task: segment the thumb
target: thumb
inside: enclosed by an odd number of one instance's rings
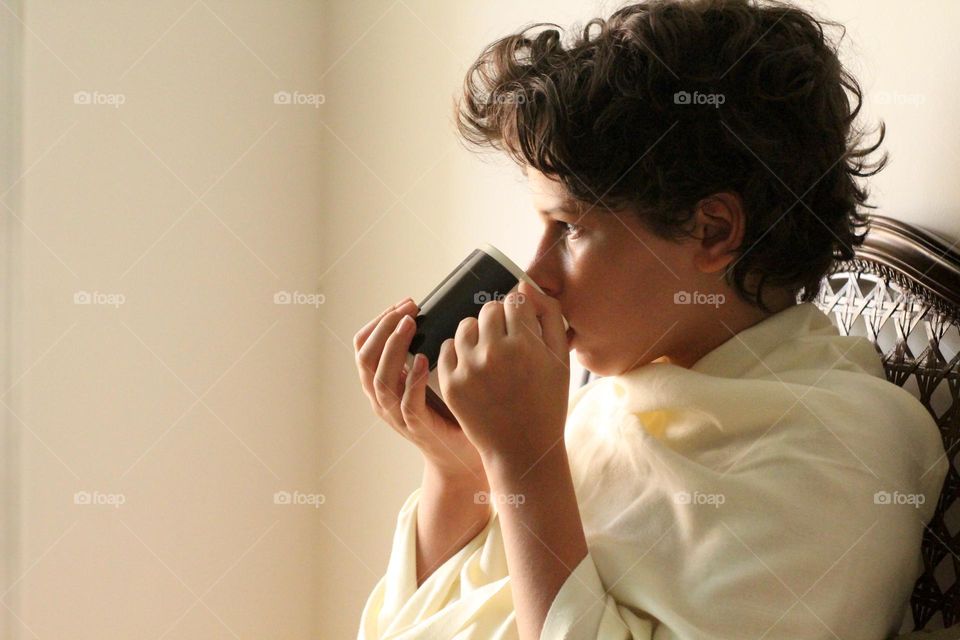
[[[565,322],[560,309],[559,301],[538,291],[526,281],[520,281],[518,288],[518,292],[524,295],[531,304],[540,322],[543,340],[550,350],[560,357],[568,355]]]

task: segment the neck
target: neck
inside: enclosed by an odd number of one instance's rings
[[[689,368],[704,356],[730,339],[735,339],[734,335],[795,304],[796,300],[792,294],[779,292],[775,295],[765,295],[764,300],[771,310],[768,312],[734,297],[730,303],[723,304],[712,313],[702,316],[686,329],[682,343],[675,345],[673,352],[665,355],[654,361]],[[697,338],[688,339],[693,336]]]

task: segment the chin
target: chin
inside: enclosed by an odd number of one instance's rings
[[[592,373],[594,377],[600,377],[610,375],[609,369],[602,364],[604,363],[597,362],[579,350],[576,351],[577,360],[582,367]]]
[[[661,360],[653,360],[646,358],[633,362],[598,361],[577,351],[577,359],[581,366],[588,370],[596,377],[601,377],[622,375],[641,367]]]
[[[588,348],[585,349],[580,339],[582,337],[577,333],[575,343],[571,350],[576,353],[576,360],[583,368],[588,370],[596,377],[602,377],[614,375],[619,375],[627,371],[622,368],[629,365],[629,362],[617,362],[615,358],[604,357],[603,354],[599,356]],[[640,366],[644,362],[639,362],[636,366]]]

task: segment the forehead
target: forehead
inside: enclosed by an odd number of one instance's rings
[[[569,194],[560,182],[545,175],[533,167],[524,166],[524,174],[527,178],[529,188],[534,201],[539,208],[546,209],[564,207],[570,210],[576,210],[578,204]]]

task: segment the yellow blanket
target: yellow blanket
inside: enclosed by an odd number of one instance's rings
[[[913,584],[923,568],[919,552],[922,530],[932,515],[948,466],[937,426],[916,398],[885,379],[879,355],[867,338],[840,336],[826,315],[810,302],[786,309],[728,339],[689,369],[655,362],[620,375],[597,379],[572,393],[564,435],[589,552],[560,589],[545,619],[541,639],[692,639],[762,638],[880,640],[900,630]],[[367,599],[361,618],[359,640],[454,639],[504,640],[518,637],[503,542],[496,510],[484,529],[417,588],[415,546],[418,487],[400,509],[388,568]]]

